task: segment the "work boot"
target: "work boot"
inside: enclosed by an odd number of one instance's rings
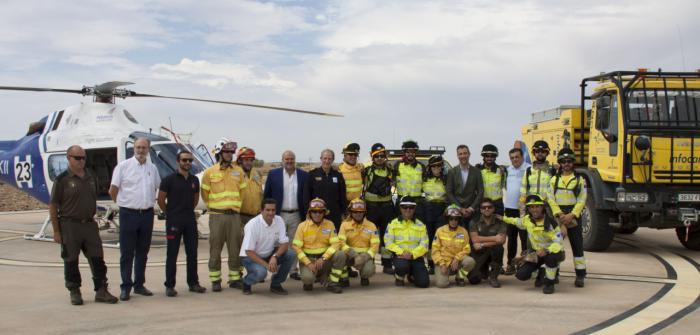
[[[153,296],[153,293],[148,289],[146,287],[142,286],[143,287],[135,287],[134,289],[134,293],[145,296]]]
[[[189,287],[189,289],[190,292],[200,293],[204,293],[206,292],[206,288],[198,284],[195,284]]]
[[[83,305],[83,301],[80,289],[78,288],[74,288],[70,289],[70,300],[72,305]]]
[[[460,287],[465,287],[466,285],[466,283],[464,279],[462,278],[456,278],[456,285]]]
[[[294,280],[300,281],[301,279],[301,277],[299,273],[297,272],[290,274],[289,277],[290,278]]]
[[[327,291],[337,294],[339,294],[343,292],[342,287],[338,284],[330,284],[326,287]]]
[[[369,278],[361,278],[361,286],[368,286],[370,283]]]
[[[492,268],[488,280],[489,285],[494,288],[500,288],[501,285],[497,278],[499,274],[502,269],[502,267],[498,266],[500,267]]]
[[[221,281],[215,281],[217,282],[212,282],[212,291],[215,292],[221,292],[222,290]]]
[[[395,272],[391,265],[386,265],[384,266],[383,267],[383,273],[389,275],[394,275]]]
[[[545,269],[543,268],[539,268],[537,276],[535,280],[535,287],[541,287],[543,284],[544,279],[545,281]]]
[[[577,275],[575,281],[575,287],[582,288],[583,288],[585,284],[584,283],[584,276],[581,276]]]
[[[543,293],[546,294],[552,294],[555,292],[554,281],[554,280],[545,279],[544,282]]]
[[[242,280],[234,280],[228,282],[229,287],[233,289],[241,289],[243,284]]]
[[[313,289],[313,284],[303,284],[303,290],[306,291],[312,291]]]
[[[111,295],[107,288],[107,285],[105,284],[96,291],[95,298],[95,302],[99,302],[113,304],[117,303],[120,300],[116,297],[112,295]]]
[[[280,285],[275,285],[277,286],[271,286],[270,289],[271,292],[280,295],[288,295],[288,291],[285,289]]]
[[[509,264],[506,268],[504,275],[514,275],[516,271],[515,266],[511,264]]]
[[[351,278],[355,278],[359,276],[359,275],[358,271],[352,270],[354,269],[349,269],[348,272],[349,277]]]
[[[130,289],[123,289],[121,290],[120,299],[122,301],[128,301],[130,298]]]
[[[340,280],[340,286],[343,287],[350,287],[350,283],[349,278],[344,278]]]
[[[242,283],[242,293],[245,295],[250,295],[252,294],[251,285],[248,285],[244,283]]]
[[[174,297],[177,296],[178,292],[172,287],[166,287],[166,291],[165,292],[166,296],[170,297]]]

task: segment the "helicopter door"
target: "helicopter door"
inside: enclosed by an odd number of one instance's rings
[[[89,169],[97,179],[98,200],[109,200],[110,198],[108,192],[113,171],[116,166],[118,161],[117,156],[117,148],[115,147],[110,148],[90,149],[86,150],[86,169]]]
[[[198,155],[207,166],[211,166],[215,164],[215,163],[209,152],[208,148],[203,144],[201,144],[195,148]]]

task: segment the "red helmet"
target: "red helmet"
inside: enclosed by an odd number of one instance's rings
[[[239,149],[237,156],[237,160],[240,160],[244,158],[251,158],[255,159],[255,151],[252,149],[247,147],[243,147]]]

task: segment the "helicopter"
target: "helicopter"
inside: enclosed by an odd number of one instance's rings
[[[49,203],[52,186],[57,176],[68,168],[66,151],[71,145],[78,144],[86,151],[86,166],[97,179],[97,199],[98,213],[95,220],[104,227],[109,227],[110,223],[117,225],[113,220],[119,209],[108,195],[113,169],[122,161],[132,157],[134,141],[139,138],[148,138],[151,142],[149,160],[156,166],[162,178],[178,170],[176,155],[180,150],[193,152],[194,159],[190,172],[201,178],[203,171],[215,163],[205,145],[194,146],[180,141],[177,135],[167,128],[161,127],[174,136],[170,138],[155,134],[141,125],[125,107],[115,103],[115,98],[157,98],[193,101],[250,107],[320,116],[339,117],[343,115],[288,108],[235,102],[137,93],[120,87],[133,84],[129,82],[112,81],[92,86],[84,86],[80,89],[64,89],[29,87],[0,86],[0,90],[42,92],[70,93],[93,97],[93,102],[84,102],[52,112],[38,121],[31,123],[25,136],[16,140],[0,140],[0,181],[16,188],[45,204]],[[51,224],[48,216],[37,233],[24,235],[26,240],[54,241],[45,231]],[[207,209],[201,200],[197,209],[201,212]]]

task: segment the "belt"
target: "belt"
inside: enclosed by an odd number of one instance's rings
[[[216,209],[209,209],[210,212],[220,214],[227,214],[231,215],[235,214],[239,214],[239,213],[231,209],[222,210]]]
[[[124,210],[124,211],[133,213],[138,214],[143,214],[152,213],[153,209],[151,206],[151,208],[143,209],[135,209],[124,207],[120,207],[120,210]]]
[[[299,211],[298,209],[290,210],[286,210],[282,209],[281,212],[286,213],[295,213]]]
[[[94,219],[93,218],[87,219],[83,219],[67,217],[62,217],[58,219],[60,220],[58,221],[67,222],[78,223],[82,224],[91,223],[95,223]]]

